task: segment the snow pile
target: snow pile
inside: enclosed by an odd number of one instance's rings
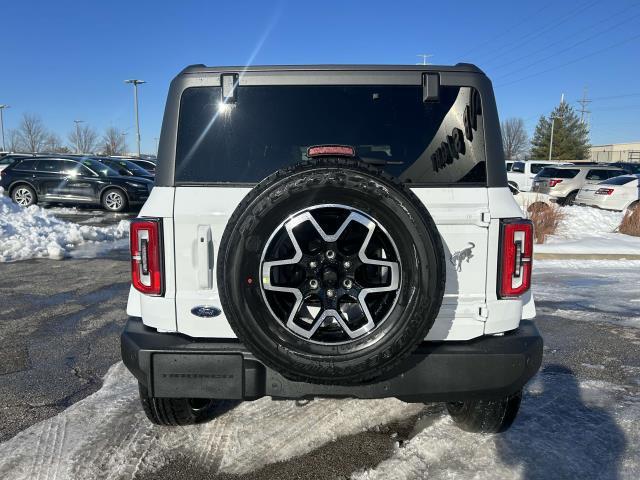
[[[42,478],[87,479],[129,479],[144,472],[153,472],[177,459],[187,462],[189,470],[240,475],[254,471],[267,464],[300,456],[342,436],[358,433],[385,423],[409,418],[423,411],[423,405],[407,404],[394,399],[377,400],[327,399],[312,401],[302,406],[293,401],[273,401],[267,398],[238,404],[210,423],[186,428],[156,427],[147,421],[138,402],[135,380],[119,362],[107,374],[102,389],[54,417],[32,426],[0,445],[0,478],[7,480]],[[502,435],[480,435],[463,432],[443,412],[427,413],[427,422],[419,421],[412,437],[395,451],[391,457],[373,469],[355,474],[356,479],[471,478],[640,478],[640,430],[636,427],[640,414],[640,399],[636,387],[627,387],[599,381],[579,381],[564,367],[550,366],[529,385],[519,416],[511,430]]]
[[[120,221],[117,225],[102,227],[87,226],[61,220],[57,218],[49,212],[35,205],[25,208],[16,205],[7,197],[3,195],[0,188],[0,262],[23,260],[31,258],[44,257],[55,259],[61,259],[72,254],[77,247],[109,244],[113,246],[121,246],[129,233],[129,222],[125,220]]]
[[[614,232],[624,216],[623,212],[612,212],[589,207],[577,206],[568,206],[561,209],[566,218],[561,222],[556,234],[549,237],[546,243],[533,247],[536,253],[587,254],[609,254],[640,255],[640,238]]]

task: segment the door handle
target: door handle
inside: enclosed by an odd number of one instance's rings
[[[199,289],[212,289],[213,285],[213,270],[214,266],[213,257],[213,253],[214,249],[211,228],[207,225],[199,225],[197,233],[197,259],[198,285]]]

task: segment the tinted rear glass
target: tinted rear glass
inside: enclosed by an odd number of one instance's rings
[[[537,177],[548,178],[561,178],[566,179],[573,178],[579,173],[579,169],[561,169],[553,167],[545,167],[538,173]]]
[[[603,180],[617,176],[622,174],[626,172],[613,170],[597,169],[590,169],[586,176],[586,180]]]
[[[175,179],[177,183],[256,183],[280,168],[306,160],[306,149],[313,145],[337,144],[354,146],[360,159],[384,168],[388,172],[404,181],[416,183],[486,183],[484,136],[480,98],[476,90],[465,87],[441,87],[438,102],[423,102],[422,86],[247,86],[237,88],[237,104],[221,107],[221,92],[219,87],[188,88],[182,95],[178,130]]]
[[[17,160],[17,162],[14,168],[14,170],[26,171],[35,170],[36,164],[36,160]]]
[[[616,185],[624,185],[638,179],[638,177],[632,176],[619,176],[600,182],[601,184]]]

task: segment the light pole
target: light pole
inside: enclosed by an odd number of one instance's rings
[[[137,143],[137,147],[138,159],[141,155],[141,147],[140,145],[141,141],[139,125],[138,100],[138,95],[137,91],[138,85],[146,83],[146,81],[138,79],[129,79],[124,82],[134,85],[134,97],[135,117],[136,127]]]
[[[5,104],[0,104],[0,126],[2,141],[2,151],[5,151],[5,142],[4,129],[3,116],[3,112],[5,108],[10,108],[10,106]]]
[[[549,156],[548,160],[551,161],[552,159],[553,140],[554,134],[554,128],[556,116],[552,114],[552,119],[551,132],[550,139]],[[564,92],[561,96],[561,100],[560,104],[561,106],[564,102]]]
[[[79,124],[85,122],[82,120],[74,120],[76,132],[76,153],[84,153],[80,151],[81,149],[81,142],[80,135]]]

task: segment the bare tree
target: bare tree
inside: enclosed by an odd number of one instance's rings
[[[526,152],[528,141],[528,137],[525,128],[524,120],[521,118],[509,118],[502,122],[501,126],[502,134],[503,146],[506,159],[514,159],[518,158]]]
[[[43,124],[39,116],[32,114],[24,114],[21,122],[17,130],[17,136],[16,140],[20,149],[29,152],[40,152],[45,145],[46,141],[49,134]],[[10,137],[10,144],[12,140]]]
[[[102,152],[106,155],[121,155],[125,153],[127,148],[125,138],[123,132],[116,127],[108,127],[106,130],[102,138]]]
[[[61,139],[57,134],[53,133],[49,133],[46,138],[43,149],[50,153],[70,153],[70,149],[62,143]]]
[[[68,137],[70,145],[77,153],[93,153],[97,147],[98,141],[98,134],[89,125],[85,125],[81,126],[76,126],[76,128],[69,133]]]
[[[23,152],[24,150],[18,131],[15,129],[13,129],[8,131],[8,140],[7,145],[8,151],[13,152]]]

